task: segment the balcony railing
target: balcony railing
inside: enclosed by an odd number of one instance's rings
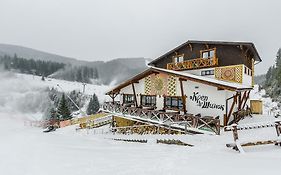
[[[105,102],[102,106],[103,111],[111,113],[118,115],[125,115],[133,117],[134,116],[138,118],[153,122],[153,121],[159,123],[157,122],[164,124],[177,124],[184,123],[190,128],[201,130],[209,130],[217,134],[220,134],[220,120],[216,118],[210,117],[201,117],[200,115],[186,114],[181,114],[173,112],[166,112],[155,110],[149,109],[145,109],[133,107],[126,107],[126,106],[115,103],[109,102]],[[197,133],[194,131],[193,129],[193,133]]]
[[[175,63],[168,63],[167,65],[167,69],[172,70],[187,70],[203,68],[218,66],[218,58],[197,58],[199,59],[194,59],[181,62]]]

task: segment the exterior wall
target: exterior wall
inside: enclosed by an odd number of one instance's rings
[[[252,86],[252,78],[251,74],[245,73],[245,68],[248,69],[250,68],[247,68],[244,64],[243,66],[243,71],[244,69],[243,74],[243,82],[242,83],[243,85]]]
[[[139,80],[139,83],[134,83],[135,90],[137,97],[137,102],[139,106],[140,103],[140,95],[143,94],[144,94],[144,79],[140,79],[142,80]],[[120,94],[121,94],[120,99],[121,105],[123,102],[123,98],[122,94],[134,94],[132,87],[132,85],[129,85],[120,90]]]
[[[218,60],[218,67],[223,66],[225,66],[243,64],[250,68],[251,68],[252,65],[251,60],[247,59],[238,45],[220,45],[218,44],[214,45],[208,44],[209,49],[216,48],[216,53]],[[154,65],[155,67],[164,68],[166,69],[168,63],[173,63],[173,59],[172,59],[176,54],[181,55],[179,54],[184,54],[184,61],[194,59],[200,58],[201,57],[200,52],[202,50],[206,50],[207,48],[205,44],[191,44],[192,48],[192,50],[189,46],[185,45],[180,48],[173,53],[170,54],[155,62]]]
[[[223,90],[218,90],[217,87],[214,87],[207,85],[190,81],[186,81],[183,85],[184,87],[185,93],[187,97],[186,104],[186,108],[188,113],[196,114],[200,113],[203,116],[215,116],[213,117],[219,116],[221,120],[222,123],[223,121],[223,117],[226,111],[226,99],[230,97],[234,94],[234,92]]]
[[[190,70],[182,71],[184,72],[196,75],[201,76],[201,72],[207,70],[214,70],[214,68],[203,68],[205,69],[200,69]],[[213,79],[216,77],[213,75],[205,75],[204,77],[214,78]]]
[[[183,81],[183,86],[186,97],[186,105],[187,113],[197,114],[199,113],[203,116],[220,116],[221,122],[223,122],[223,117],[226,111],[226,99],[233,96],[234,92],[229,91],[225,90],[219,90],[215,87],[195,82],[191,81]],[[138,105],[140,105],[140,100],[141,94],[145,94],[145,83],[144,78],[140,80],[139,79],[139,83],[134,83],[137,97]],[[163,95],[157,95],[156,103],[157,110],[163,109],[164,105],[164,99]],[[133,94],[132,86],[128,84],[128,86],[120,90],[121,98],[121,104],[122,102],[122,93],[129,94]],[[177,77],[176,90],[176,96],[181,96],[181,92],[180,83]]]
[[[246,65],[241,65],[243,66],[242,71],[242,83],[243,85],[252,86],[252,78],[251,74],[245,73],[245,68],[248,69],[250,69],[245,66]],[[183,72],[190,73],[196,75],[201,76],[201,72],[207,70],[214,70],[214,68],[206,68],[204,69],[188,70],[187,70]],[[207,76],[203,76],[206,77],[215,79],[215,75],[205,75]]]

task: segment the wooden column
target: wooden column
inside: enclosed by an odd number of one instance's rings
[[[228,124],[229,119],[232,114],[234,108],[236,103],[237,103],[237,94],[233,96],[233,101],[230,109],[229,112],[226,117],[226,122],[224,123]]]
[[[233,126],[233,136],[235,143],[238,139],[238,133],[237,128],[237,124],[233,124],[232,128]]]
[[[112,98],[112,99],[113,104],[115,101],[115,97],[119,94],[117,93],[112,93],[108,95]]]
[[[241,98],[240,98],[240,106],[239,109],[244,109],[244,105],[243,104],[245,103],[245,100],[247,96],[247,91],[244,92],[243,96],[240,96]],[[241,95],[242,95],[242,94]]]
[[[244,109],[249,98],[250,92],[250,90],[248,91],[243,104],[242,107],[242,109]],[[245,93],[246,93],[246,92],[245,91]]]
[[[281,133],[281,121],[275,121],[275,128],[277,133],[277,137],[279,137]]]
[[[241,92],[239,92],[237,93],[238,97],[238,110],[241,110],[242,102],[242,96]]]
[[[187,112],[186,107],[186,97],[184,93],[183,84],[182,80],[183,81],[187,81],[185,80],[184,80],[180,78],[179,79],[180,83],[181,93],[183,105],[184,114],[188,113]]]
[[[134,96],[135,106],[136,107],[138,107],[137,98],[136,94],[135,89],[134,83],[132,81],[132,87]]]

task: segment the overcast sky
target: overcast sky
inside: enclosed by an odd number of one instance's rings
[[[257,74],[266,72],[267,68],[274,63],[277,51],[281,44],[281,1],[276,0],[159,0],[0,0],[0,43],[21,45],[65,56],[86,60],[109,60],[114,58],[127,57],[140,57],[155,58],[169,50],[190,39],[198,40],[250,41],[255,44],[263,61],[257,67]]]

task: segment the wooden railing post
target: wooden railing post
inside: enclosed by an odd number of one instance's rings
[[[238,133],[237,128],[237,124],[232,124],[233,132],[233,136],[235,143],[238,139]]]
[[[275,121],[275,125],[277,136],[279,137],[281,133],[281,121]]]
[[[185,122],[185,134],[187,134],[187,122]]]

